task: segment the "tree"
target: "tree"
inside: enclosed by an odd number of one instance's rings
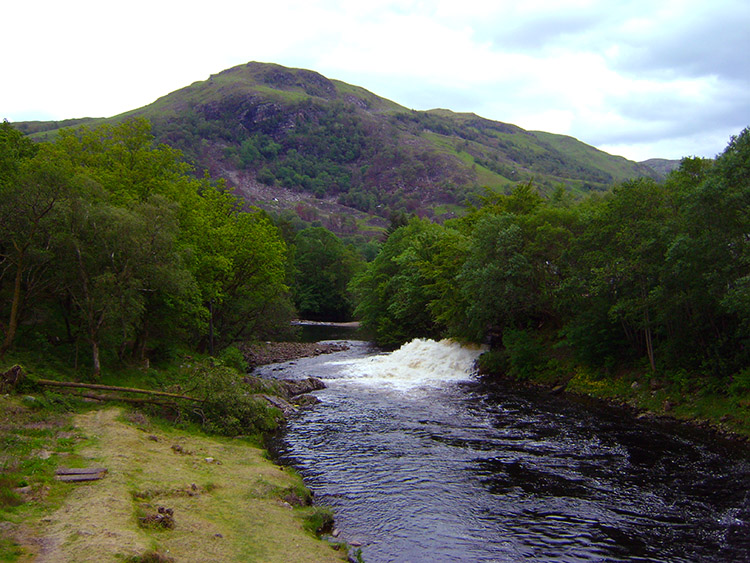
[[[450,307],[444,293],[446,286],[437,281],[438,272],[432,262],[440,248],[439,241],[444,227],[414,217],[406,225],[396,229],[391,233],[378,255],[361,274],[355,277],[350,286],[357,299],[356,316],[373,332],[378,343],[385,346],[396,346],[414,337],[440,337],[445,329],[436,319],[432,311],[434,305],[438,314],[444,314]],[[442,299],[441,305],[436,304]]]
[[[115,205],[127,205],[139,201],[146,201],[152,194],[160,194],[174,201],[180,201],[195,194],[190,188],[194,181],[190,176],[191,167],[182,161],[180,152],[165,145],[154,146],[150,123],[144,118],[132,118],[115,125],[104,124],[92,129],[83,127],[71,130],[61,130],[56,144],[66,153],[74,165],[80,169],[107,192]]]
[[[508,328],[514,328],[536,312],[538,288],[535,283],[532,263],[524,252],[524,233],[512,215],[504,213],[500,215],[487,214],[478,220],[472,233],[472,242],[467,259],[458,278],[460,290],[469,304],[467,313],[466,336],[477,341],[482,341],[489,332],[501,332]]]
[[[652,373],[656,371],[655,338],[662,327],[657,323],[659,306],[658,289],[662,280],[662,267],[669,237],[668,226],[671,214],[666,204],[666,195],[663,187],[652,180],[633,180],[615,187],[611,195],[600,208],[600,213],[594,221],[592,235],[600,250],[595,254],[597,260],[592,269],[594,273],[592,291],[596,293],[607,292],[612,298],[609,315],[621,324],[628,340],[646,353]]]
[[[295,301],[299,314],[306,318],[325,320],[350,320],[353,308],[347,287],[352,278],[361,267],[363,261],[354,250],[345,246],[338,237],[323,227],[313,227],[300,231],[296,236],[294,242],[296,249]]]
[[[188,342],[194,334],[205,332],[207,312],[203,305],[197,283],[189,267],[189,251],[180,241],[179,206],[155,194],[147,200],[134,206],[133,211],[144,220],[138,268],[140,283],[139,291],[143,299],[143,312],[133,325],[132,340],[128,339],[127,331],[123,331],[119,354],[123,360],[127,346],[132,346],[131,355],[134,359],[145,360],[147,350],[155,344],[166,350],[178,342]]]
[[[7,326],[0,351],[3,355],[12,345],[15,338],[24,301],[44,280],[42,274],[51,259],[49,252],[52,234],[51,229],[60,200],[66,196],[71,180],[71,173],[66,161],[58,156],[53,147],[44,146],[40,151],[5,122],[0,129],[0,260],[3,265],[2,277],[11,271],[13,280]]]
[[[140,271],[147,230],[144,218],[133,211],[103,203],[93,203],[79,198],[71,204],[67,219],[67,228],[59,249],[62,260],[61,272],[64,277],[63,287],[71,299],[78,320],[82,326],[91,350],[93,376],[98,378],[101,372],[100,351],[103,339],[110,336],[123,342],[132,336],[133,328],[143,311],[144,301]]]
[[[200,204],[193,214],[193,221],[186,234],[186,242],[194,253],[192,268],[206,308],[209,312],[209,333],[203,344],[212,352],[215,346],[229,344],[240,338],[253,338],[277,329],[292,317],[286,282],[286,268],[287,248],[277,229],[267,215],[259,209],[241,211],[239,202],[233,194],[213,186],[206,186],[201,194]]]

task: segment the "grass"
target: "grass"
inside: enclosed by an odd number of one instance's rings
[[[613,377],[602,377],[594,371],[579,368],[572,379],[568,381],[566,389],[570,391],[619,402],[660,415],[668,416],[685,421],[706,421],[720,430],[733,433],[750,438],[750,394],[741,392],[736,394],[718,391],[707,385],[695,384],[687,386],[680,380],[671,381],[667,378],[656,378],[642,372],[631,370]]]
[[[18,431],[21,437],[3,442],[3,455],[21,460],[18,465],[3,473],[4,491],[28,483],[33,491],[44,491],[43,497],[32,492],[19,503],[16,495],[10,493],[0,509],[0,518],[11,524],[0,533],[0,561],[13,561],[33,555],[34,546],[45,546],[45,556],[54,560],[77,561],[234,561],[340,561],[343,557],[311,534],[307,523],[311,514],[326,514],[325,509],[309,506],[309,495],[297,474],[268,462],[262,450],[241,439],[218,438],[156,424],[137,412],[112,407],[74,414],[56,415],[24,406],[20,397],[0,397],[4,429]],[[109,471],[104,479],[86,484],[61,483],[53,480],[54,468],[64,460],[64,464],[105,466]],[[148,516],[168,512],[174,517],[169,527]],[[53,453],[47,460],[40,460],[32,453],[43,446]],[[302,499],[297,509],[285,500],[292,497]],[[50,428],[34,428],[40,422]],[[181,453],[171,448],[179,444]]]
[[[341,561],[341,556],[305,528],[308,515],[321,509],[311,506],[311,496],[296,473],[272,464],[253,438],[232,439],[208,436],[197,424],[182,420],[178,427],[164,419],[150,418],[127,407],[105,407],[66,395],[34,388],[32,378],[89,380],[87,371],[62,367],[43,353],[33,354],[16,353],[6,358],[6,365],[21,362],[30,378],[18,389],[20,394],[0,396],[0,561],[26,561],[44,548],[46,558],[69,561],[107,560],[130,561]],[[158,369],[133,367],[103,373],[100,383],[157,389],[190,376],[182,365],[187,361],[193,366],[202,359],[193,357],[172,362]],[[62,465],[75,467],[104,466],[109,471],[103,480],[85,484],[63,483],[54,479],[55,470]],[[139,526],[139,519],[158,513],[159,507],[174,510],[174,529],[160,525]]]
[[[577,161],[585,162],[612,175],[616,182],[623,181],[635,177],[632,162],[620,156],[611,155],[584,143],[572,137],[544,132],[534,131],[533,133],[537,138]]]
[[[75,466],[81,462],[74,452],[76,442],[81,440],[71,423],[71,418],[54,396],[6,396],[0,396],[0,523],[5,523],[0,529],[0,561],[15,561],[30,553],[30,547],[24,539],[27,535],[27,522],[38,520],[58,507],[63,503],[69,491],[63,484],[54,480],[54,472],[60,464]]]
[[[708,424],[722,432],[750,439],[750,370],[739,375],[731,382],[709,377],[703,378],[683,371],[667,372],[654,376],[642,367],[621,368],[618,372],[606,374],[599,370],[581,365],[573,360],[565,349],[543,346],[535,353],[534,358],[545,356],[542,360],[519,373],[507,351],[492,350],[482,355],[479,362],[481,371],[487,375],[522,381],[534,385],[550,388],[560,387],[571,393],[585,395],[645,411],[657,416],[665,416],[699,425]]]

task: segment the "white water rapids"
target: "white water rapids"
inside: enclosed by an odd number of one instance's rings
[[[441,387],[450,383],[471,381],[477,359],[483,350],[479,347],[463,345],[448,339],[437,342],[433,340],[423,339],[415,339],[391,353],[347,360],[329,362],[329,366],[340,366],[338,380],[362,385],[383,386],[400,391],[406,391],[427,387]]]

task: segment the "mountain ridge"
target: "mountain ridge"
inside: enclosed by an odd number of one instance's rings
[[[456,215],[462,206],[475,200],[486,188],[504,193],[520,182],[533,182],[543,195],[561,187],[578,194],[608,189],[614,183],[636,177],[662,178],[666,167],[654,168],[603,152],[572,137],[539,131],[527,131],[515,125],[491,120],[472,113],[458,113],[442,107],[424,111],[408,109],[363,88],[326,77],[312,70],[288,68],[272,63],[251,62],[224,70],[159,98],[152,103],[110,118],[87,118],[50,122],[23,122],[14,124],[23,132],[43,140],[60,128],[120,121],[134,117],[149,118],[156,140],[180,149],[199,171],[225,178],[249,203],[277,211],[299,206],[300,201],[315,208],[334,206],[323,214],[327,219],[338,213],[353,214],[358,222],[371,215],[386,219],[395,212],[415,213],[440,219]]]

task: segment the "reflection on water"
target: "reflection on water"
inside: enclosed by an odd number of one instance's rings
[[[279,457],[299,469],[319,502],[333,507],[342,538],[362,544],[365,561],[513,561],[524,560],[585,561],[750,561],[750,455],[747,450],[670,424],[639,421],[624,411],[531,392],[485,389],[469,375],[476,351],[457,350],[452,344],[420,341],[398,354],[373,358],[367,344],[355,341],[349,351],[261,369],[278,377],[321,377],[329,387],[317,393],[322,403],[292,419],[277,445]]]

